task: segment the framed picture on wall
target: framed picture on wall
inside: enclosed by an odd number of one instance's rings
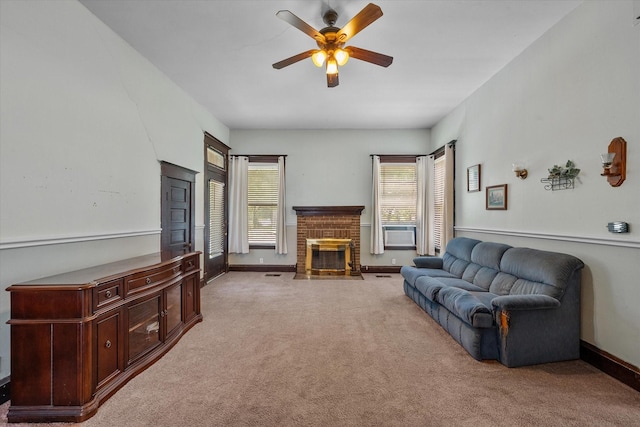
[[[477,192],[481,190],[481,180],[480,176],[481,170],[481,164],[477,164],[467,168],[467,192]]]
[[[487,186],[486,189],[486,210],[507,210],[507,184],[501,184],[503,185]]]

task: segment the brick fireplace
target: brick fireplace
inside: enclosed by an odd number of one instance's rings
[[[365,206],[294,206],[297,216],[297,263],[296,274],[313,275],[318,271],[308,269],[308,246],[311,241],[315,246],[324,239],[332,245],[338,240],[349,246],[347,263],[354,261],[341,272],[337,270],[335,274],[360,275],[360,252],[361,248],[360,237],[360,215]]]

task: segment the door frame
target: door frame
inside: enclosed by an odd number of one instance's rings
[[[228,153],[232,149],[207,132],[205,132],[203,148],[204,156],[204,169],[205,173],[204,180],[204,223],[205,227],[204,234],[204,258],[203,267],[205,284],[209,280],[220,274],[213,274],[208,263],[209,259],[210,227],[209,181],[213,179],[224,184],[224,240],[223,260],[224,268],[221,274],[228,272],[228,219]],[[207,159],[207,153],[208,146],[224,156],[224,168],[220,168],[209,163]]]
[[[190,183],[189,220],[190,223],[188,228],[189,232],[188,240],[190,249],[186,252],[195,252],[195,177],[198,172],[164,161],[160,161],[161,165],[161,241],[160,249],[162,261],[171,258],[169,247],[171,236],[169,232],[170,228],[171,216],[170,207],[168,203],[168,192],[170,188],[169,179],[173,179],[185,181]]]

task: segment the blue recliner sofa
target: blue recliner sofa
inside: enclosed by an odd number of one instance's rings
[[[579,358],[581,269],[585,266],[580,259],[570,255],[458,237],[449,242],[442,257],[418,257],[414,259],[415,266],[401,267],[405,293],[448,332],[476,360],[494,359],[509,367],[513,367],[574,359]]]

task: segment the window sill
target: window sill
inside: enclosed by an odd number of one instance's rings
[[[416,250],[416,246],[384,246],[384,249],[387,250]]]
[[[249,247],[250,251],[252,249],[274,249],[275,251],[275,244],[250,244]]]

